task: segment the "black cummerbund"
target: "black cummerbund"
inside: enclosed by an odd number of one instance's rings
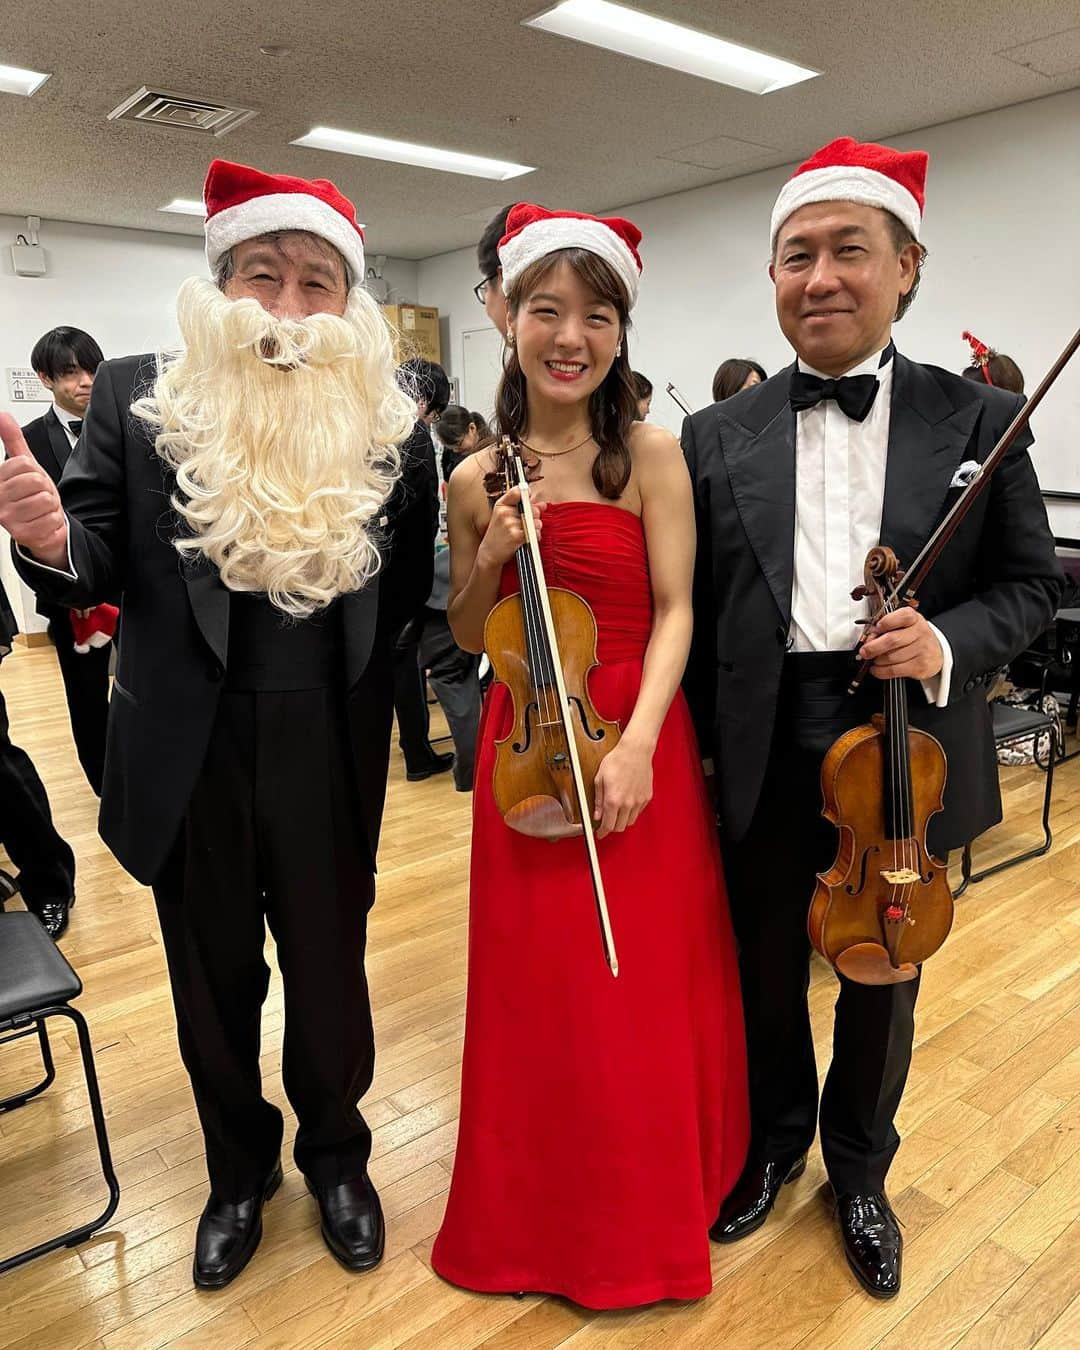
[[[855,694],[846,692],[859,666],[851,651],[833,652],[790,653],[785,656],[781,680],[777,725],[777,733],[790,735],[800,749],[823,754],[838,736],[856,725],[866,722],[882,708],[881,682],[867,673]]]
[[[297,620],[285,615],[263,594],[233,592],[230,596],[228,652],[225,688],[235,691],[293,691],[328,687],[342,681],[344,643],[341,607],[337,601],[305,620]]]

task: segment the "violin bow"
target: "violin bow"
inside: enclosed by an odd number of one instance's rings
[[[666,392],[687,416],[692,415],[692,410],[685,398],[681,394],[673,384],[669,382],[666,387]]]
[[[619,968],[589,806],[564,678],[562,662],[549,599],[546,580],[532,513],[530,491],[524,463],[515,445],[508,452],[508,462],[513,465],[521,495],[521,510],[528,545],[538,580],[542,617],[551,656],[561,719],[563,725],[582,825],[605,958],[613,976],[618,977]]]
[[[889,609],[916,604],[916,593],[994,472],[1047,393],[1080,345],[1080,330],[1077,330],[1035,391],[1018,412],[993,449],[970,479],[962,492],[911,565],[896,582],[872,615],[864,621],[868,631]],[[869,668],[864,658],[849,688],[849,693],[857,689]],[[868,638],[864,631],[854,649],[857,657]]]

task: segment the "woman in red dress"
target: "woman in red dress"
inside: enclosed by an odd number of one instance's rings
[[[498,398],[498,423],[542,469],[532,497],[548,583],[583,595],[598,620],[598,662],[588,686],[598,714],[621,723],[622,738],[602,763],[596,779],[598,850],[620,962],[614,980],[603,958],[583,841],[528,838],[505,825],[491,794],[496,741],[510,730],[510,691],[496,683],[485,704],[476,764],[470,903],[469,976],[459,1139],[445,1219],[432,1253],[435,1270],[453,1283],[485,1292],[547,1291],[596,1309],[701,1297],[711,1290],[708,1228],[743,1167],[748,1136],[745,1048],[734,946],[713,823],[689,714],[679,687],[689,647],[695,530],[690,483],[677,441],[661,428],[637,422],[626,332],[640,272],[636,226],[518,205],[499,249],[510,314],[509,354]],[[450,483],[451,625],[462,648],[481,651],[485,618],[498,599],[518,586],[513,558],[524,537],[516,490],[489,504],[483,477],[495,467],[491,450],[475,454],[456,471]]]

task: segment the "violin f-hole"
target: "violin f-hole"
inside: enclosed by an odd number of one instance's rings
[[[525,753],[531,748],[533,738],[531,721],[533,717],[539,717],[539,710],[536,703],[529,703],[526,708],[523,719],[524,733],[524,740],[514,742],[512,746],[513,751],[518,754]]]
[[[878,846],[872,846],[863,851],[860,866],[860,873],[857,885],[848,885],[845,889],[848,895],[855,896],[861,893],[865,888],[869,867],[870,855],[880,852]]]
[[[591,741],[598,742],[605,738],[605,729],[601,726],[594,731],[590,728],[585,710],[580,699],[576,697],[570,697],[568,702],[575,709],[582,729],[586,737]]]

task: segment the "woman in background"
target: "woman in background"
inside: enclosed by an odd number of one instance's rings
[[[764,382],[768,378],[763,367],[756,362],[748,359],[731,358],[723,362],[718,368],[713,378],[712,393],[714,403],[722,401],[745,389]]]

